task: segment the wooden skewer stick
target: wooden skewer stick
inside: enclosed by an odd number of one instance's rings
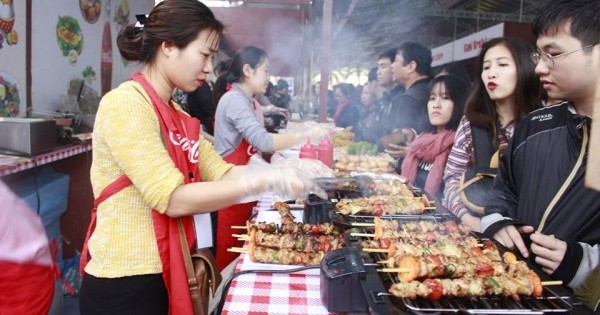
[[[375,237],[375,234],[361,233],[352,233],[349,235],[353,236],[362,237]]]
[[[362,251],[365,252],[383,253],[388,253],[389,251],[389,249],[384,249],[368,248],[363,248]]]
[[[425,210],[434,210],[437,208],[435,207],[424,207]]]
[[[559,280],[555,280],[557,281],[542,281],[541,284],[543,286],[561,285],[563,285],[563,281]]]
[[[232,234],[233,237],[240,238],[249,238],[250,236],[246,234]]]
[[[229,248],[226,250],[230,252],[241,253],[248,253],[248,251],[246,249],[237,247],[231,247],[233,248]]]
[[[247,226],[233,226],[230,228],[235,229],[242,229],[246,230],[247,228]]]
[[[364,223],[355,222],[351,223],[352,226],[361,227],[373,227],[376,225],[373,223]]]
[[[382,268],[377,270],[378,272],[395,273],[406,272],[410,272],[411,270],[407,268]]]

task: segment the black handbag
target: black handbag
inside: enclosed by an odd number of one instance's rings
[[[489,192],[492,188],[497,172],[499,151],[494,148],[491,135],[489,131],[485,129],[471,125],[473,142],[473,148],[475,155],[475,165],[468,167],[466,171],[461,175],[459,190],[460,198],[465,207],[478,216],[484,215],[484,206]]]

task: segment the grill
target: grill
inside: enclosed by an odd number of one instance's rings
[[[373,182],[371,177],[364,175],[356,175],[358,176],[343,178],[321,178],[315,179],[315,183],[321,187],[329,195],[327,200],[322,199],[314,195],[309,195],[305,204],[304,218],[304,222],[315,223],[331,222],[343,226],[350,227],[352,222],[373,223],[373,215],[364,215],[360,214],[352,215],[343,215],[336,210],[335,205],[340,199],[351,199],[374,196],[367,187]],[[435,202],[436,210],[427,210],[423,215],[401,214],[385,214],[380,217],[386,219],[410,220],[427,219],[448,219],[454,217],[441,204],[438,200],[426,194],[427,198]],[[418,188],[414,187],[410,187],[415,197],[421,197],[424,193]],[[377,174],[375,175],[387,179],[387,177],[394,178],[391,174],[386,177],[387,174]]]
[[[489,314],[534,314],[567,313],[571,311],[571,305],[565,299],[563,294],[559,295],[549,287],[545,287],[541,297],[536,297],[520,296],[518,301],[510,297],[499,296],[481,297],[443,297],[439,300],[435,301],[424,298],[409,299],[396,297],[386,292],[378,294],[381,296],[389,296],[390,309],[394,309],[412,313],[434,313]],[[395,273],[379,273],[379,279],[384,288],[389,288],[392,284],[400,282]],[[386,254],[378,253],[370,253],[367,258],[373,262],[384,260],[387,258]],[[358,243],[367,238],[361,237],[349,237],[350,233],[347,233],[347,244]],[[354,228],[352,232],[369,233],[373,233],[372,229],[365,228],[359,229]],[[542,281],[547,280],[544,273],[533,266],[529,267],[534,269],[542,279]],[[498,248],[503,252],[503,245],[497,244]],[[482,240],[479,234],[474,234],[478,239]]]

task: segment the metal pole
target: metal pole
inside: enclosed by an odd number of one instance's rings
[[[519,22],[522,22],[523,5],[523,0],[521,0],[520,3],[519,18]]]
[[[320,93],[319,122],[325,122],[327,117],[328,95],[329,65],[330,55],[331,37],[332,15],[332,0],[324,0],[323,9],[323,15],[322,36],[321,45],[322,43],[320,70],[321,74]]]

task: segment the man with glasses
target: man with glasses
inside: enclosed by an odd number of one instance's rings
[[[600,0],[555,0],[550,2],[539,12],[532,24],[538,51],[532,54],[532,60],[536,65],[536,71],[549,98],[564,100],[565,102],[540,109],[531,113],[517,125],[513,139],[503,157],[494,186],[488,198],[481,223],[482,231],[510,248],[519,250],[523,256],[534,262],[553,278],[561,280],[573,289],[579,287],[600,261],[600,192],[584,188],[584,182],[589,146],[589,138],[596,85],[600,68]]]

